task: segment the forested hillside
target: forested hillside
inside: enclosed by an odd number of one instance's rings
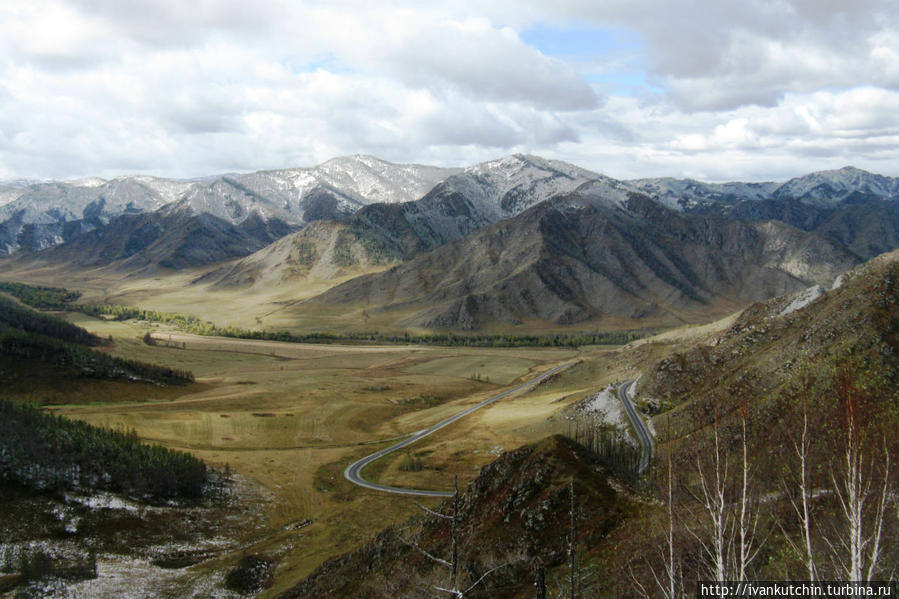
[[[62,491],[71,489],[112,491],[142,500],[159,501],[178,498],[195,500],[202,498],[207,480],[207,468],[202,461],[186,453],[141,443],[135,433],[98,428],[85,423],[50,414],[26,405],[16,405],[0,399],[0,478],[17,482],[36,490]]]
[[[33,310],[4,297],[0,297],[0,356],[10,356],[20,359],[35,360],[58,368],[71,369],[79,376],[112,379],[143,380],[161,384],[182,384],[193,380],[193,375],[189,372],[122,358],[90,349],[87,345],[99,345],[101,340],[83,329],[56,317]]]

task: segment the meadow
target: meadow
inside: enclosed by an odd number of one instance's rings
[[[68,320],[113,343],[102,350],[130,359],[191,371],[196,381],[186,386],[129,385],[121,383],[44,380],[38,387],[21,377],[16,388],[30,399],[52,405],[59,413],[95,424],[135,431],[140,438],[189,452],[217,467],[230,469],[256,485],[267,499],[248,509],[264,510],[269,532],[242,551],[267,554],[280,560],[275,586],[262,596],[274,596],[295,584],[327,558],[351,550],[386,527],[420,512],[413,499],[358,488],[342,478],[345,466],[402,436],[422,429],[554,365],[576,359],[580,363],[529,391],[513,395],[460,421],[417,444],[372,464],[365,473],[366,478],[401,486],[449,490],[456,474],[463,486],[500,453],[566,429],[566,408],[607,385],[637,376],[640,363],[667,350],[665,345],[644,341],[631,351],[608,345],[572,348],[487,348],[426,345],[354,345],[297,343],[191,335],[157,322],[106,320],[78,313],[63,313]],[[324,320],[297,321],[289,294],[302,298],[312,290],[279,290],[279,296],[234,292],[205,293],[189,284],[188,275],[116,280],[108,272],[82,273],[72,285],[82,293],[82,301],[118,303],[163,311],[174,310],[222,325],[276,330],[290,322],[292,331],[305,332]],[[53,277],[41,278],[32,272],[30,282],[53,285]],[[222,559],[196,567],[222,568]]]
[[[423,346],[306,344],[193,336],[147,322],[112,322],[70,312],[67,319],[114,343],[104,350],[113,354],[192,371],[197,381],[182,388],[141,386],[120,394],[121,388],[100,388],[92,395],[61,404],[61,394],[53,395],[55,411],[94,424],[136,431],[140,438],[189,452],[220,468],[226,467],[258,483],[273,498],[264,505],[271,534],[248,550],[275,555],[282,561],[271,596],[295,583],[328,557],[349,550],[387,526],[419,511],[411,499],[356,488],[343,478],[343,469],[352,461],[374,451],[388,441],[423,428],[493,394],[512,383],[579,356],[592,363],[615,355],[611,349],[483,348]],[[557,431],[556,413],[604,383],[573,370],[532,391],[508,398],[457,423],[421,443],[372,465],[365,476],[394,484],[447,490],[457,473],[463,485],[499,453]],[[424,467],[412,471],[403,465],[414,458]],[[141,340],[148,332],[154,340],[153,346]],[[606,378],[617,374],[609,367]],[[311,522],[297,530],[296,523]]]

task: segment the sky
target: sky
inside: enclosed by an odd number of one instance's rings
[[[893,0],[541,0],[429,1],[286,0],[0,0],[0,179],[55,179],[142,174],[181,178],[318,164],[339,155],[370,154],[392,162],[466,166],[519,152],[563,160],[620,179],[669,176],[708,180],[782,180],[814,171],[849,165],[899,177],[899,13]]]

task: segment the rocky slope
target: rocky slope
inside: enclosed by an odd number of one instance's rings
[[[663,407],[684,406],[671,413],[676,421],[683,420],[695,426],[704,420],[697,418],[703,404],[727,397],[728,410],[735,410],[734,399],[742,397],[752,401],[768,400],[808,375],[832,380],[839,364],[856,360],[864,370],[877,374],[867,382],[872,386],[884,386],[891,391],[882,400],[899,401],[894,392],[899,386],[899,365],[894,358],[899,346],[899,306],[899,251],[877,257],[840,276],[834,286],[816,287],[754,304],[745,310],[730,328],[653,364],[637,386],[642,397],[659,399]],[[778,419],[777,412],[767,412],[766,418]],[[826,403],[823,397],[815,403]]]
[[[195,283],[210,283],[213,289],[224,289],[256,287],[267,288],[298,280],[327,281],[363,271],[380,264],[357,239],[345,222],[322,221],[311,222],[300,231],[287,235],[246,257],[226,263],[196,279]]]
[[[832,242],[778,223],[748,223],[680,214],[636,193],[625,199],[600,182],[583,184],[575,193],[560,196],[382,273],[356,278],[309,301],[314,304],[363,306],[369,314],[398,314],[401,327],[472,329],[496,322],[511,324],[534,320],[559,326],[590,321],[635,324],[639,318],[669,323],[708,319],[711,312],[728,312],[747,303],[803,288],[812,283],[828,284],[856,260]]]
[[[443,181],[418,201],[396,205],[371,205],[357,212],[351,221],[354,234],[381,255],[403,260],[465,236],[490,224],[519,214],[532,206],[558,194],[571,192],[587,181],[601,182],[611,193],[626,194],[628,190],[623,184],[567,163],[519,154],[476,165]]]
[[[789,197],[737,202],[733,204],[711,204],[695,207],[694,213],[715,214],[724,218],[748,221],[762,221],[777,220],[804,230],[817,233],[842,245],[865,260],[899,247],[899,200],[856,195],[837,204],[819,204]]]

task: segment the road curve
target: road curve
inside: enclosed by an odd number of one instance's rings
[[[450,417],[445,419],[430,427],[412,434],[404,440],[363,458],[349,465],[344,472],[345,478],[351,482],[362,487],[378,491],[415,496],[448,497],[452,496],[454,492],[414,489],[404,488],[370,482],[362,477],[362,470],[371,463],[383,457],[400,449],[407,447],[470,414],[499,400],[523,389],[537,384],[563,369],[576,363],[572,361],[554,367],[534,378],[489,398]]]
[[[636,378],[621,384],[618,388],[617,393],[620,400],[624,406],[630,420],[634,427],[642,447],[642,456],[637,470],[642,473],[649,464],[652,455],[653,447],[653,443],[652,438],[649,433],[642,420],[638,415],[628,395],[629,390],[636,382]]]

